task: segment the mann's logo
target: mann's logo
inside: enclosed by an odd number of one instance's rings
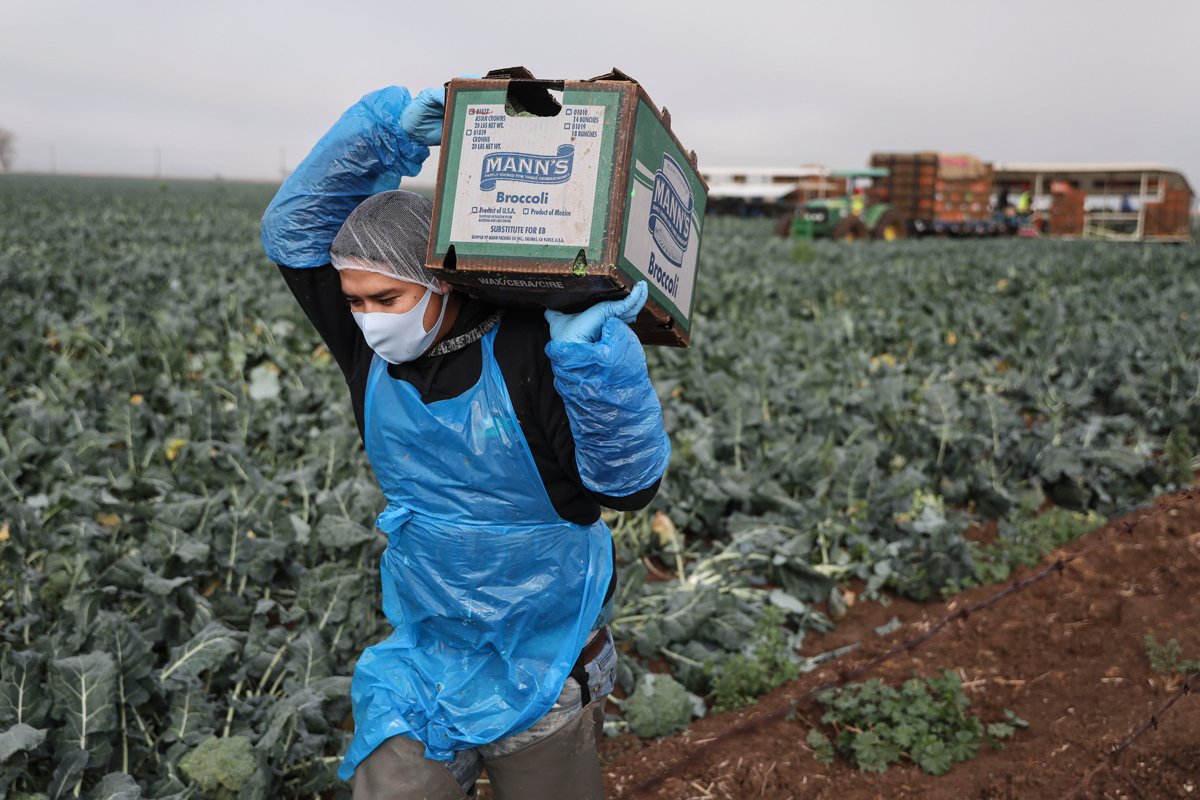
[[[555,184],[564,183],[571,179],[575,149],[572,144],[559,145],[555,155],[542,155],[514,152],[499,152],[485,156],[480,179],[480,188],[485,191],[492,191],[500,180],[539,184]]]
[[[648,226],[652,237],[665,258],[676,267],[681,267],[689,242],[694,198],[690,183],[679,164],[664,152],[662,165],[655,175]]]

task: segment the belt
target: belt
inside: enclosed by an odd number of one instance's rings
[[[601,653],[609,637],[609,630],[607,625],[603,625],[595,630],[584,646],[577,662],[584,665],[593,660]]]
[[[591,703],[591,694],[590,685],[585,666],[599,656],[610,639],[608,625],[596,629],[585,645],[570,672],[570,676],[575,678],[581,687],[582,703],[585,707]]]

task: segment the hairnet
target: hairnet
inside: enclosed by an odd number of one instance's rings
[[[424,266],[432,213],[432,200],[402,189],[375,194],[357,206],[341,226],[330,248],[331,263],[337,269],[360,269],[437,289],[441,280]]]

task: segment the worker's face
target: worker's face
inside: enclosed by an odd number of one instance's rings
[[[343,293],[352,311],[367,313],[403,313],[414,308],[426,294],[427,286],[390,277],[371,271],[351,269],[343,269],[339,273]],[[430,300],[424,316],[423,323],[425,330],[430,330],[437,321],[449,287],[443,282],[440,288],[442,294],[435,294]]]

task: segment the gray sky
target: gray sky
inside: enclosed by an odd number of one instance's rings
[[[0,124],[17,134],[17,170],[154,174],[158,147],[163,175],[277,179],[282,161],[291,168],[345,108],[367,91],[396,82],[415,91],[457,75],[521,63],[546,78],[587,78],[617,66],[643,83],[656,103],[670,107],[676,133],[709,166],[865,165],[871,151],[933,149],[968,152],[990,161],[1155,161],[1182,169],[1200,190],[1200,3],[1193,0],[1007,0],[1000,2],[961,0],[658,3],[611,0],[602,4],[508,0],[497,4],[443,2],[175,2],[3,0],[0,9]],[[431,157],[419,181],[432,183],[437,161]]]

